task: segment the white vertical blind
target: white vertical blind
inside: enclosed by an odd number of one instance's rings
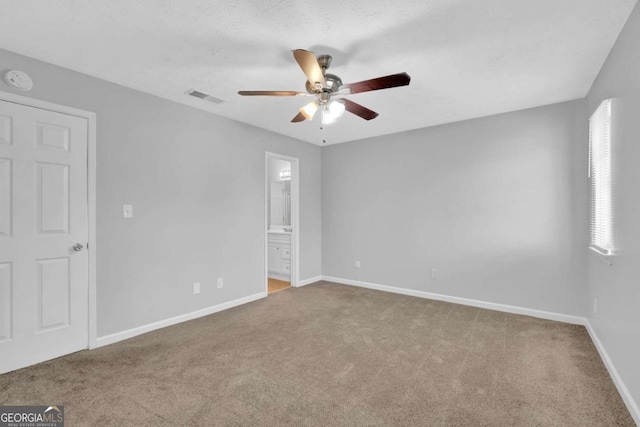
[[[613,237],[611,159],[611,99],[603,101],[591,117],[589,121],[590,136],[589,147],[590,206],[590,247],[603,255],[612,255],[614,246]]]

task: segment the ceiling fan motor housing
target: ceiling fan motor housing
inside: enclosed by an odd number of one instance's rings
[[[332,55],[324,54],[317,57],[317,61],[322,70],[323,75],[325,79],[326,85],[324,88],[320,89],[316,85],[311,83],[312,82],[307,81],[305,86],[307,91],[312,94],[318,94],[324,92],[331,94],[337,92],[342,84],[342,80],[337,76],[333,74],[327,73],[327,69],[330,67],[332,60]]]
[[[337,76],[333,74],[327,73],[326,72],[325,76],[326,86],[320,91],[325,92],[333,93],[337,92],[342,85],[342,80]],[[316,94],[320,92],[316,87],[316,86],[307,81],[305,86],[307,91],[312,94]]]

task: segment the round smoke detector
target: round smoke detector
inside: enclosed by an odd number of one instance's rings
[[[26,91],[33,89],[33,82],[29,75],[24,72],[17,70],[11,70],[6,73],[4,77],[7,84],[14,88],[19,90]]]

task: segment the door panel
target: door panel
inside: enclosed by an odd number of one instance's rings
[[[87,119],[2,101],[0,101],[0,373],[16,369],[86,348],[88,341],[88,258],[86,249],[87,239]],[[80,251],[72,250],[75,243],[84,245]]]
[[[47,164],[39,163],[36,165],[37,171],[37,188],[36,192],[38,224],[37,225],[38,232],[44,234],[48,233],[67,234],[69,226],[69,165]]]
[[[12,284],[11,263],[2,263],[0,266],[0,343],[11,339],[12,317],[11,309],[12,293]]]
[[[55,259],[41,260],[36,260],[38,283],[37,291],[38,309],[38,331],[59,327],[65,327],[69,325],[69,313],[70,309],[69,304],[70,277],[69,272],[69,257]]]
[[[63,126],[59,126],[47,123],[37,123],[37,145],[38,149],[64,151],[69,151],[69,138],[70,128]]]

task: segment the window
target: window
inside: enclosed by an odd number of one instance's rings
[[[602,102],[589,120],[589,167],[590,189],[590,248],[602,255],[609,256],[613,254],[612,188],[611,157],[611,99]]]

